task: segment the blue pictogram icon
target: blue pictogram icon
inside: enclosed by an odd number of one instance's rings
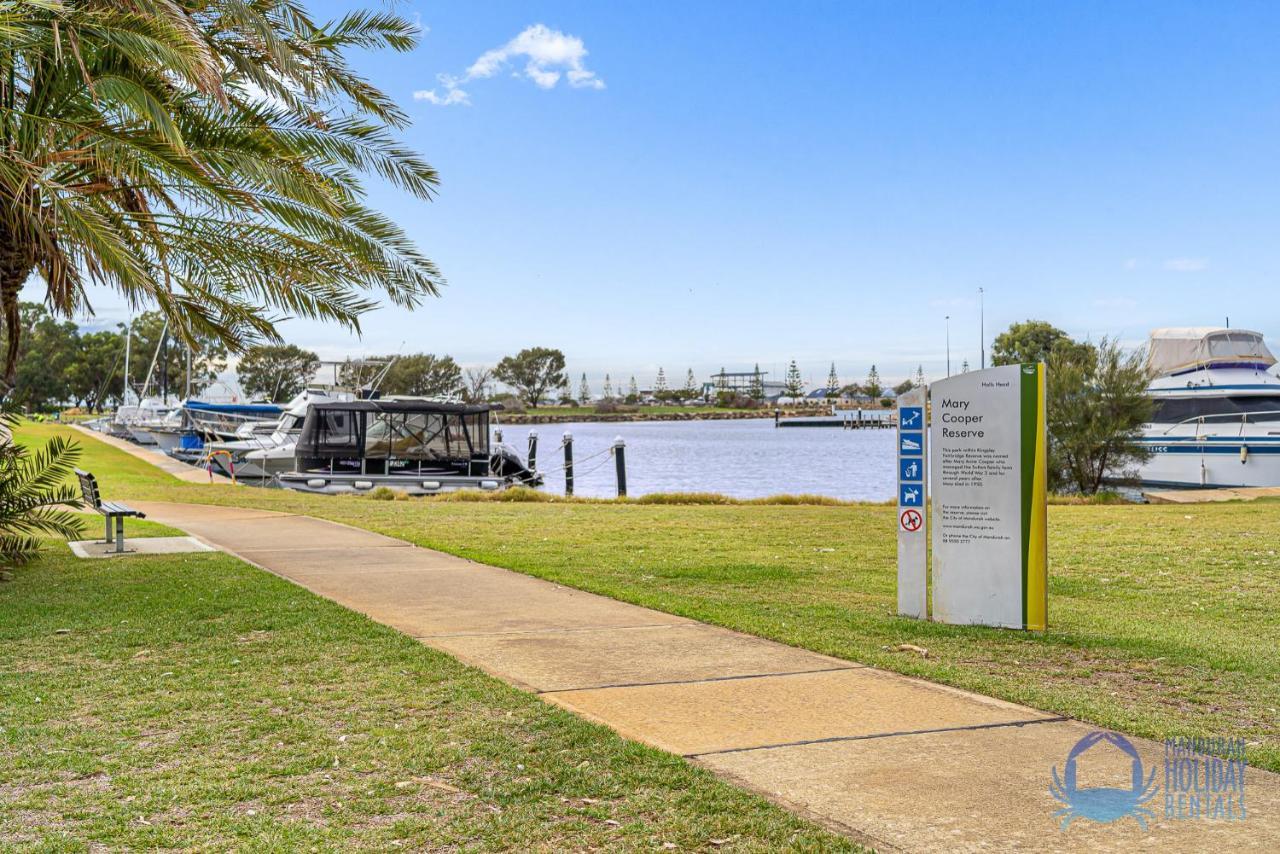
[[[902,407],[899,411],[899,425],[901,429],[913,429],[918,430],[923,428],[923,407]]]
[[[899,433],[899,452],[901,456],[922,456],[923,452],[923,432],[904,432]]]
[[[899,459],[900,465],[900,481],[923,481],[923,460],[920,458],[913,458],[905,457]]]
[[[923,488],[922,484],[901,484],[899,505],[903,507],[921,507],[923,504]]]

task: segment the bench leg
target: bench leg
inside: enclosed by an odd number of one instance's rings
[[[104,540],[103,543],[109,545],[112,541],[111,518],[110,516],[104,516],[105,528]]]
[[[124,545],[124,516],[116,516],[116,537],[115,542],[116,546],[115,551],[119,553],[125,552]]]

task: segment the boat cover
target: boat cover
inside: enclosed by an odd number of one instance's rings
[[[1249,330],[1208,327],[1155,329],[1151,332],[1147,361],[1148,367],[1155,376],[1168,375],[1212,365],[1221,366],[1257,367],[1264,370],[1275,364],[1277,360],[1268,349],[1261,333]]]
[[[210,402],[195,400],[187,400],[182,403],[183,408],[196,411],[205,411],[225,414],[270,416],[282,414],[283,408],[277,404],[249,404]]]

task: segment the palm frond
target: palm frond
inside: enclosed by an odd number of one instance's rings
[[[402,307],[415,307],[446,284],[438,269],[394,222],[364,205],[366,175],[427,201],[440,186],[436,170],[394,136],[408,118],[393,101],[352,70],[344,52],[351,49],[409,50],[417,41],[415,26],[394,12],[357,10],[318,26],[297,0],[135,0],[128,4],[70,4],[46,1],[0,5],[0,31],[7,48],[0,56],[0,257],[7,251],[10,263],[0,263],[0,302],[13,346],[22,336],[15,324],[17,291],[33,269],[45,279],[47,303],[65,315],[85,307],[88,283],[112,286],[134,304],[152,302],[165,313],[179,337],[211,334],[232,350],[277,337],[272,324],[289,315],[322,318],[359,330],[359,318],[385,298]],[[10,381],[15,367],[10,357],[3,376]]]
[[[60,537],[68,539],[81,535],[83,521],[82,516],[60,507],[80,507],[82,502],[78,490],[66,484],[81,453],[78,446],[62,437],[55,437],[34,452],[16,443],[10,434],[0,439],[0,560],[18,562],[28,559],[38,548],[42,537]],[[12,421],[6,417],[7,426],[12,426]]]

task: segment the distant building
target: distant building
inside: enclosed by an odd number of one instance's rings
[[[807,402],[829,402],[840,408],[846,409],[851,408],[879,407],[882,399],[895,400],[897,396],[892,389],[885,389],[880,396],[874,399],[863,393],[850,394],[842,393],[831,399],[827,398],[826,388],[813,390],[804,397]]]
[[[710,381],[703,384],[703,397],[711,401],[720,391],[726,391],[746,397],[750,397],[758,379],[765,400],[773,402],[786,394],[786,386],[784,382],[767,380],[767,371],[727,372],[723,370],[711,376]]]

